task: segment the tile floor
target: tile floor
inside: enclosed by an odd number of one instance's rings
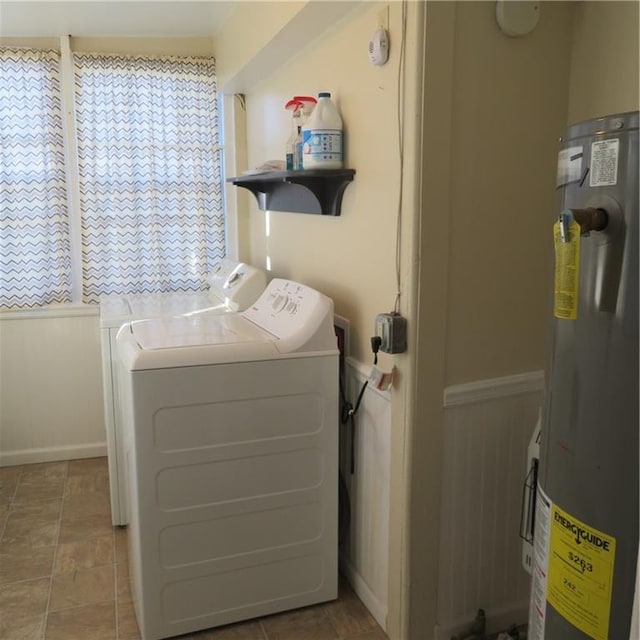
[[[0,640],[135,640],[140,638],[133,610],[128,582],[126,529],[111,526],[106,458],[90,459],[0,468]],[[191,640],[385,640],[386,636],[349,586],[341,585],[340,596],[337,601],[179,637]]]

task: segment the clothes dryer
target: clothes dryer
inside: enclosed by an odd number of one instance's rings
[[[333,301],[314,290],[289,280],[273,279],[257,302],[242,313],[157,319],[129,323],[121,328],[116,341],[121,362],[125,411],[125,446],[130,492],[129,560],[132,597],[143,640],[156,640],[337,598],[338,396],[338,349],[333,327]]]
[[[118,330],[126,322],[147,318],[180,315],[219,314],[244,310],[257,299],[266,286],[266,273],[252,266],[225,258],[216,265],[207,278],[208,290],[196,292],[175,292],[103,296],[100,301],[100,316],[104,409],[109,471],[112,522],[115,526],[128,524],[126,479],[123,460],[122,437],[122,421],[120,404],[117,359],[115,351],[115,341]]]

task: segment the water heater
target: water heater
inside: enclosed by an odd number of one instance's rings
[[[638,112],[603,117],[571,126],[560,143],[557,180],[559,203],[557,222],[549,232],[555,247],[554,316],[547,391],[543,417],[535,521],[532,586],[529,620],[529,640],[638,640],[637,609],[639,444],[638,313]]]

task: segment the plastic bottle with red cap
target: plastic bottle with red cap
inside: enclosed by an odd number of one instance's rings
[[[317,101],[313,96],[294,96],[293,100],[298,101],[301,105],[301,112],[302,128],[306,124],[315,108]],[[300,130],[296,143],[294,166],[296,170],[303,170],[303,159],[302,155],[303,151],[303,145],[302,134]]]
[[[317,101],[313,96],[295,96],[285,104],[285,109],[292,112],[292,127],[290,136],[286,144],[286,170],[303,170],[302,157],[302,140],[301,129],[304,125],[313,111]]]
[[[290,135],[286,143],[285,157],[286,159],[285,166],[286,170],[293,170],[298,168],[296,160],[296,151],[298,139],[301,139],[302,115],[302,103],[294,98],[286,103],[285,109],[292,112],[292,127]]]

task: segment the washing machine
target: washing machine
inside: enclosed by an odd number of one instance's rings
[[[129,477],[130,523],[128,531],[130,578],[136,616],[143,640],[155,640],[335,599],[337,595],[338,403],[338,353],[331,300],[313,289],[288,280],[273,279],[258,300],[243,313],[145,320],[124,325],[117,336],[125,411],[125,450]]]
[[[126,478],[123,460],[122,435],[122,423],[115,339],[119,328],[127,322],[146,318],[190,314],[220,314],[244,310],[257,299],[264,289],[267,281],[265,272],[252,266],[225,258],[218,263],[207,277],[208,290],[196,292],[176,292],[103,296],[100,300],[100,315],[104,410],[108,457],[112,522],[115,526],[128,524]]]

